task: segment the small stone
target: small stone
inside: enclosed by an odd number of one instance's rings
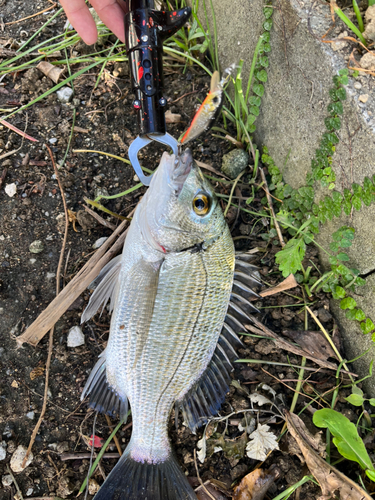
[[[40,253],[44,250],[44,246],[41,240],[35,240],[30,244],[29,249],[30,252],[36,254]]]
[[[11,385],[13,388],[17,388],[19,387],[19,383],[15,380],[13,380],[11,384]]]
[[[52,272],[47,272],[46,277],[47,281],[48,280],[52,279],[56,277],[56,273]]]
[[[104,187],[96,187],[95,192],[95,199],[101,196],[109,196],[108,190]],[[101,204],[104,205],[109,201],[104,198],[103,197],[100,201]]]
[[[369,97],[369,95],[367,94],[363,94],[359,96],[359,101],[363,103],[366,103],[368,101]]]
[[[5,441],[2,441],[2,443],[0,443],[0,461],[5,459],[6,457],[6,446],[7,446]]]
[[[15,183],[10,183],[12,184],[6,184],[4,189],[6,193],[9,197],[13,197],[17,192],[17,187]]]
[[[69,449],[69,443],[67,441],[63,441],[65,442],[58,443],[56,449],[57,452],[59,453],[63,453],[68,451]]]
[[[68,347],[77,347],[81,345],[85,344],[85,337],[83,333],[81,328],[79,326],[75,326],[70,329],[68,334],[67,343]]]
[[[366,26],[364,33],[363,31],[363,36],[367,39],[371,41],[375,41],[375,5],[369,6],[365,14]]]
[[[336,42],[332,42],[331,45],[333,51],[338,51],[342,49],[348,45],[348,42],[344,41],[338,41]],[[345,31],[342,33],[337,37],[338,39],[343,38],[348,36],[348,32],[346,31]]]
[[[100,487],[96,480],[91,478],[89,481],[88,490],[90,495],[95,495],[98,491]]]
[[[354,86],[355,89],[360,90],[362,88],[362,84],[359,82],[355,82],[353,86]]]
[[[375,51],[366,52],[360,60],[360,64],[362,68],[370,70],[375,70]]]
[[[223,173],[232,179],[234,179],[247,167],[249,159],[248,153],[241,149],[234,149],[228,153],[223,156],[221,169]]]
[[[31,411],[27,413],[26,416],[28,418],[31,420],[33,420],[35,415],[35,412],[33,411]]]
[[[77,220],[80,226],[82,227],[83,231],[87,231],[92,229],[96,227],[97,226],[97,222],[95,218],[90,215],[89,213],[84,210],[79,210],[76,215]]]
[[[30,487],[26,492],[26,496],[31,496],[34,490],[32,490],[34,489]]]
[[[93,249],[97,249],[101,247],[103,244],[108,238],[106,237],[102,237],[97,240],[96,240],[92,246]]]
[[[35,265],[36,259],[33,258],[28,261],[33,265],[34,263]]]
[[[12,476],[9,474],[2,476],[2,483],[4,487],[10,487],[12,485],[13,481]]]
[[[63,87],[57,91],[56,94],[58,99],[63,103],[69,103],[73,96],[73,91],[71,88],[67,87]]]
[[[57,142],[57,138],[53,138],[49,139],[50,144],[55,144]]]
[[[11,468],[13,472],[21,472],[31,463],[33,459],[33,455],[31,451],[26,462],[25,467],[22,467],[22,463],[26,455],[27,449],[23,445],[19,445],[13,454],[10,463],[10,468]]]

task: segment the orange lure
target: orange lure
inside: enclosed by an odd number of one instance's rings
[[[223,89],[229,78],[235,66],[234,64],[233,64],[223,72],[227,75],[220,80],[219,72],[215,71],[212,76],[211,80],[210,91],[204,100],[194,117],[188,129],[179,142],[185,144],[198,136],[206,130],[210,128],[220,112],[223,100]]]

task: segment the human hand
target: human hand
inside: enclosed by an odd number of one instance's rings
[[[84,0],[59,0],[70,22],[86,44],[91,45],[97,41],[97,30],[95,22]],[[125,41],[124,32],[124,16],[127,11],[125,0],[90,0],[90,2],[100,18],[105,25],[123,42]]]

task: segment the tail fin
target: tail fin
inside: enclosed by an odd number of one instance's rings
[[[153,464],[137,462],[125,450],[125,452],[100,489],[94,500],[198,500],[193,490],[173,456],[169,458],[164,462]]]

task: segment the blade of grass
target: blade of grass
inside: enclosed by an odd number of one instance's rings
[[[350,20],[343,12],[338,6],[335,0],[329,0],[331,1],[331,5],[334,11],[338,16],[348,27],[350,29],[353,31],[364,45],[367,46],[367,42],[360,31]]]
[[[57,17],[63,12],[63,8],[60,8],[31,36],[22,46],[17,49],[17,52],[22,52],[23,49],[46,27]]]
[[[80,488],[79,492],[77,496],[79,496],[84,490],[88,481],[95,470],[100,460],[109,444],[120,428],[126,421],[129,415],[130,415],[130,411],[129,409],[127,416],[118,423],[118,424],[112,432],[107,440],[104,445],[103,445],[94,462],[87,477],[85,479]]]
[[[353,8],[356,15],[359,28],[362,34],[364,31],[364,26],[362,17],[356,0],[353,0]]]

